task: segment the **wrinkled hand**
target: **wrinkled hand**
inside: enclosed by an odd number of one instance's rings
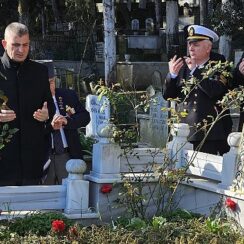
[[[12,110],[7,110],[1,109],[0,116],[0,122],[9,122],[15,119],[16,117],[16,115],[14,111]]]
[[[169,67],[169,72],[172,74],[178,75],[178,74],[180,70],[184,64],[184,62],[182,58],[181,57],[177,59],[177,58],[176,54],[168,63]]]
[[[39,110],[35,111],[33,115],[34,119],[35,119],[41,122],[45,121],[49,119],[49,114],[47,106],[47,102],[44,102],[43,105],[42,109],[37,109]]]
[[[67,125],[67,119],[62,115],[55,114],[51,123],[52,126],[54,130],[56,130],[60,129],[64,126]]]
[[[239,70],[243,76],[244,74],[244,58],[243,58],[239,66]]]

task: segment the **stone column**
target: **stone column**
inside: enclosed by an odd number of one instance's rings
[[[169,151],[169,158],[173,161],[171,162],[175,162],[175,167],[177,168],[181,168],[184,164],[184,155],[183,153],[185,149],[193,150],[193,145],[187,141],[187,138],[190,132],[189,125],[184,123],[177,123],[179,124],[174,124],[170,132],[173,137],[173,140],[169,142],[168,142],[166,147]]]
[[[114,125],[110,123],[104,123],[99,126],[97,131],[99,138],[99,142],[93,145],[92,172],[91,170],[90,176],[101,179],[106,180],[110,180],[106,182],[109,182],[111,179],[116,180],[121,179],[120,170],[120,158],[121,150],[120,146],[113,141],[113,130],[115,129],[115,125]]]
[[[66,198],[66,203],[64,211],[67,214],[80,214],[88,212],[89,190],[89,182],[85,180],[83,180],[83,175],[86,169],[86,164],[83,160],[79,159],[71,159],[67,162],[66,166],[66,170],[67,170],[69,174],[67,179],[65,179],[64,184],[66,184],[67,189]]]
[[[241,133],[242,132],[232,132],[228,137],[228,143],[230,147],[230,151],[229,152],[224,154],[223,157],[223,161],[221,179],[221,183],[218,185],[221,187],[225,189],[229,189],[231,186],[236,175],[237,169],[237,168],[238,148],[240,143]]]

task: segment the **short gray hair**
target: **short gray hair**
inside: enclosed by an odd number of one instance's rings
[[[25,35],[29,34],[29,31],[27,26],[21,23],[17,22],[13,22],[10,24],[5,28],[4,36],[5,40],[7,36],[11,33],[13,33],[20,37],[24,36]]]

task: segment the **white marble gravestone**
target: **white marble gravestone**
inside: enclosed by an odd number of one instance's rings
[[[134,31],[138,31],[139,29],[139,20],[137,19],[133,19],[131,22],[131,29]]]
[[[152,145],[159,147],[165,147],[168,137],[168,127],[167,123],[168,117],[168,112],[166,111],[162,111],[162,107],[167,107],[167,101],[163,100],[162,93],[156,90],[156,94],[152,97],[152,100],[150,104],[150,110],[149,114],[150,118],[150,122],[149,124],[151,131]]]
[[[109,121],[110,117],[110,105],[109,101],[106,97],[102,97],[101,101],[100,99],[99,101],[99,97],[95,95],[88,95],[86,98],[86,108],[88,112],[89,110],[91,120],[90,122],[86,127],[86,136],[91,136],[97,139],[100,137],[97,134],[97,130],[98,126],[104,123]]]
[[[148,18],[145,20],[145,24],[146,30],[147,32],[152,33],[154,30],[154,22],[152,18]]]

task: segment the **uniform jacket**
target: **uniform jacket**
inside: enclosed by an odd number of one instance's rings
[[[244,86],[244,76],[239,70],[239,66],[241,62],[244,57],[244,52],[234,71],[233,79],[235,87],[238,87],[240,85]],[[240,111],[240,118],[239,122],[238,131],[242,131],[242,127],[244,122],[244,112],[243,108],[244,104],[242,104]]]
[[[82,148],[80,142],[79,134],[77,129],[81,127],[85,127],[90,121],[90,116],[88,111],[83,107],[78,98],[74,90],[58,88],[56,88],[55,91],[55,95],[58,105],[60,113],[65,117],[68,113],[66,107],[67,106],[72,109],[73,109],[73,113],[70,113],[68,117],[66,117],[68,122],[66,126],[64,126],[64,131],[69,149],[69,153],[71,158],[80,159],[82,159]]]
[[[7,106],[16,112],[16,119],[8,123],[9,127],[18,129],[11,140],[0,152],[0,180],[8,180],[39,179],[42,174],[42,167],[45,154],[45,139],[44,132],[46,126],[50,126],[49,121],[45,122],[40,122],[34,119],[33,116],[34,111],[42,108],[44,102],[47,101],[50,119],[52,117],[55,110],[49,86],[48,75],[47,68],[43,65],[30,60],[27,58],[21,65],[10,60],[5,52],[0,61],[0,88],[8,98]],[[0,126],[4,125],[0,122]]]
[[[182,102],[178,104],[177,110],[187,112],[188,114],[186,117],[181,119],[181,123],[186,123],[190,125],[190,130],[189,141],[201,141],[204,137],[204,131],[196,133],[196,129],[195,125],[204,120],[210,121],[209,115],[215,118],[217,114],[222,109],[215,104],[228,91],[227,86],[217,79],[215,80],[205,79],[200,82],[190,93],[186,99],[182,91],[183,84],[182,79],[189,79],[190,75],[190,71],[185,64],[180,71],[178,76],[174,79],[171,78],[169,73],[166,77],[165,81],[163,85],[163,96],[165,99],[172,98],[180,98]],[[228,114],[224,119],[222,119],[218,122],[215,125],[211,130],[206,140],[226,140],[226,139],[232,128],[232,123],[231,119]],[[200,68],[195,68],[197,69],[193,72],[193,76],[201,80],[202,77]]]

